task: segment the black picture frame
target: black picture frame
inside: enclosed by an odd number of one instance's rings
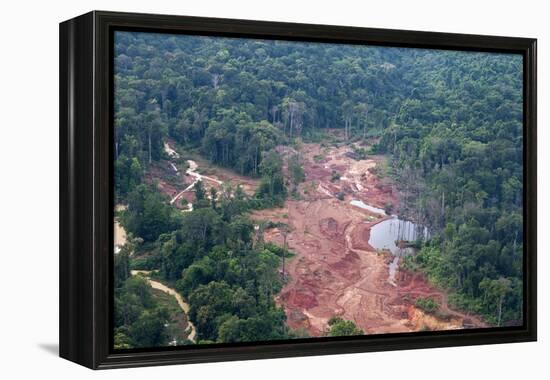
[[[536,39],[378,29],[194,17],[94,11],[60,23],[60,307],[60,356],[90,368],[96,369],[299,356],[470,345],[535,341],[537,336],[536,249],[537,207],[536,148]],[[112,113],[113,109],[112,48],[114,30],[126,30],[274,39],[476,51],[510,52],[522,54],[524,61],[523,86],[524,144],[524,322],[520,327],[468,330],[406,333],[353,337],[321,338],[248,344],[179,347],[123,352],[112,352],[112,275],[113,223]]]

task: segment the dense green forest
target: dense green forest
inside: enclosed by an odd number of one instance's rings
[[[427,56],[417,59],[417,63],[422,69],[405,73],[403,77],[416,83],[415,95],[404,101],[376,147],[378,151],[391,154],[395,177],[406,199],[404,214],[430,227],[434,237],[417,255],[407,258],[413,267],[422,267],[437,284],[455,291],[450,300],[457,306],[484,315],[492,324],[517,323],[522,319],[523,297],[522,275],[523,271],[523,218],[522,80],[521,56],[456,53],[439,53],[439,57]]]
[[[283,311],[274,305],[273,297],[282,284],[277,272],[282,252],[278,247],[253,241],[253,225],[246,215],[247,210],[280,204],[288,194],[281,171],[282,161],[274,149],[279,144],[293,144],[296,139],[321,142],[327,129],[341,129],[345,140],[365,143],[369,154],[386,154],[391,158],[388,172],[403,195],[402,215],[429,227],[431,238],[416,255],[407,258],[407,267],[425,271],[434,282],[449,290],[456,306],[481,314],[495,326],[522,320],[522,172],[522,59],[520,55],[220,38],[146,33],[116,32],[115,37],[115,181],[117,202],[129,204],[122,218],[124,227],[137,239],[136,248],[156,253],[138,265],[160,269],[159,277],[175,285],[191,304],[190,318],[197,326],[200,342],[246,341],[284,338],[295,334],[286,330]],[[206,199],[204,189],[198,189],[195,211],[183,214],[170,207],[158,192],[143,181],[150,164],[164,157],[163,142],[167,139],[239,174],[262,178],[262,184],[254,196],[246,196],[240,188],[228,189],[218,202]],[[148,345],[132,335],[135,323],[147,324],[152,313],[159,313],[135,279],[129,276],[129,263],[118,264],[116,301],[131,299],[134,311],[116,317],[118,342],[132,346]],[[334,321],[335,329],[354,330],[341,321]]]

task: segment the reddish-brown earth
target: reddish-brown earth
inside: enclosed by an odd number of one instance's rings
[[[176,145],[171,141],[167,141],[164,145],[165,152],[169,156],[169,160],[162,160],[153,163],[146,174],[146,182],[150,184],[156,184],[157,188],[161,194],[165,195],[167,199],[173,200],[177,197],[171,204],[175,207],[182,210],[186,210],[189,208],[181,202],[184,197],[191,204],[195,199],[194,192],[191,186],[196,178],[187,172],[188,167],[181,164],[180,154],[172,148]],[[202,178],[203,184],[207,191],[212,187],[216,188],[219,195],[222,190],[222,184],[235,188],[239,184],[244,192],[250,195],[253,194],[259,185],[259,180],[253,178],[242,176],[232,171],[211,164],[202,158],[193,156],[193,162],[196,163],[198,172],[206,177]]]
[[[188,186],[194,181],[194,178],[185,173],[185,168],[170,161],[166,160],[163,160],[158,162],[154,162],[146,174],[146,182],[150,184],[156,184],[157,188],[161,194],[165,195],[167,199],[171,199]],[[187,200],[192,202],[194,199],[194,192],[189,192],[182,194],[181,198],[186,198]],[[180,202],[175,202],[174,206],[180,209],[186,209]],[[173,169],[172,165],[175,165],[178,170],[178,173]]]
[[[398,194],[389,183],[385,183],[375,175],[375,167],[383,163],[383,157],[370,156],[364,160],[355,160],[349,157],[350,148],[346,146],[323,148],[318,144],[303,144],[300,151],[307,180],[299,186],[300,199],[286,201],[284,208],[258,211],[252,215],[257,220],[267,220],[283,222],[291,226],[287,238],[288,247],[297,255],[286,263],[285,274],[287,281],[276,300],[285,310],[289,327],[296,329],[305,329],[313,336],[319,336],[327,331],[329,318],[336,316],[353,321],[367,334],[417,331],[423,329],[457,329],[465,326],[484,326],[482,321],[449,309],[445,293],[436,289],[421,275],[402,271],[398,273],[395,283],[388,282],[388,264],[394,259],[390,254],[377,252],[368,244],[371,227],[388,217],[359,208],[350,204],[351,199],[359,199],[369,205],[382,208],[389,203],[398,208]],[[417,297],[432,297],[440,303],[440,311],[437,316],[427,314],[414,306]],[[283,246],[283,236],[278,227],[264,231],[264,239]],[[289,148],[281,148],[281,154],[297,154]],[[334,171],[340,175],[340,179],[331,181]],[[337,193],[344,193],[344,201],[336,199]]]
[[[390,283],[388,265],[394,259],[388,252],[377,252],[368,243],[372,226],[388,217],[351,205],[351,199],[361,200],[368,205],[383,208],[390,203],[394,209],[399,209],[399,195],[389,181],[377,177],[376,173],[384,164],[384,157],[370,156],[362,161],[350,158],[351,147],[343,146],[322,147],[318,144],[302,144],[299,151],[288,147],[277,148],[283,156],[300,155],[307,180],[298,186],[299,199],[287,200],[283,208],[258,211],[252,214],[253,219],[287,223],[290,227],[286,242],[296,256],[286,262],[284,273],[287,282],[275,300],[286,312],[288,325],[295,329],[306,329],[313,337],[326,333],[329,318],[336,316],[353,321],[367,334],[416,331],[424,329],[439,330],[486,326],[474,316],[465,315],[448,307],[446,294],[432,286],[421,274],[398,270],[395,281]],[[178,167],[178,175],[169,161],[162,161],[152,167],[147,176],[148,183],[157,183],[159,190],[170,199],[193,183],[194,177],[186,174],[184,167]],[[199,158],[193,157],[198,166],[197,172],[214,179],[205,183],[206,188],[213,186],[221,190],[220,181],[235,186],[239,183],[248,194],[252,194],[258,186],[258,181],[212,165]],[[441,305],[436,316],[427,314],[413,305],[418,297],[431,297]],[[264,230],[264,240],[283,246],[283,236],[279,228]],[[180,195],[192,203],[195,192],[189,190]],[[173,206],[185,209],[178,200]],[[341,179],[333,178],[336,172]]]
[[[194,157],[194,159],[198,165],[200,173],[217,179],[235,188],[239,184],[247,195],[253,195],[259,185],[260,181],[257,179],[241,175],[231,170],[213,165],[207,161],[199,157]],[[206,186],[217,185],[214,183],[210,183]]]

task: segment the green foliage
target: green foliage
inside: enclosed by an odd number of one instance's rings
[[[164,345],[166,345],[168,338],[164,326],[168,319],[169,315],[166,309],[162,308],[157,308],[152,311],[146,309],[128,329],[129,334],[132,338],[134,348],[135,347],[154,347]]]
[[[420,297],[416,300],[415,305],[424,311],[432,314],[438,311],[439,307],[438,303],[432,298],[427,297],[427,298]]]
[[[211,187],[209,196],[210,196],[211,207],[216,210],[218,193],[215,187]]]
[[[297,185],[305,181],[305,174],[303,168],[303,166],[300,161],[297,155],[294,155],[289,158],[288,163],[288,167],[291,178],[294,184]]]
[[[246,318],[241,318],[233,316],[226,320],[220,325],[218,341],[223,342],[252,342],[272,340],[283,339],[289,338],[289,335],[285,332],[284,322],[286,318],[283,310],[278,309],[272,311],[264,317],[257,316]]]
[[[204,200],[205,200],[206,194],[202,180],[198,180],[195,184],[193,188],[195,194],[195,198],[197,202]]]
[[[283,258],[281,257],[289,258],[294,256],[293,252],[280,246],[276,245],[272,243],[265,243],[263,246],[264,249],[268,250],[279,257]]]
[[[318,163],[322,162],[325,158],[325,156],[321,155],[317,155],[313,156],[313,158],[314,162]]]
[[[115,162],[115,166],[114,170],[115,174],[115,192],[120,198],[124,198],[137,186],[141,183],[143,172],[142,166],[137,158],[130,158],[121,154]]]
[[[328,325],[329,323],[329,328],[328,335],[332,337],[345,336],[363,335],[365,333],[355,325],[352,321],[348,321],[343,319],[339,317],[334,317],[329,320]]]
[[[153,347],[167,344],[168,337],[165,330],[164,325],[168,317],[168,313],[166,309],[158,306],[153,296],[151,288],[145,279],[140,276],[128,277],[123,283],[117,283],[118,287],[115,288],[115,348],[122,348]],[[115,270],[118,274],[121,270],[115,267]],[[120,260],[114,264],[119,264]]]
[[[504,303],[507,295],[517,289],[518,283],[514,284],[512,279],[501,277],[497,279],[484,278],[479,285],[480,292],[482,293],[483,304],[496,322],[496,326],[501,326]],[[516,289],[513,288],[515,284]]]
[[[260,167],[260,171],[262,178],[260,185],[256,191],[256,195],[258,198],[271,199],[281,201],[286,197],[287,192],[286,190],[282,168],[283,161],[279,154],[273,150],[271,150],[264,154]]]
[[[128,197],[128,208],[123,214],[121,221],[126,230],[134,235],[142,238],[147,242],[155,241],[161,234],[171,231],[178,225],[178,218],[175,211],[166,203],[160,194],[146,185],[142,184],[132,190]]]
[[[499,277],[498,262],[498,244],[494,241],[490,243],[488,249],[483,243],[483,231],[469,233],[467,241],[464,236],[469,227],[462,227],[458,233],[451,227],[447,227],[446,234],[448,239],[453,239],[454,244],[450,243],[445,244],[446,250],[442,253],[439,247],[434,242],[422,248],[417,255],[405,258],[404,266],[410,269],[415,269],[419,268],[425,271],[433,282],[454,292],[449,298],[449,302],[455,307],[483,315],[488,322],[497,325],[501,325],[506,322],[517,323],[522,317],[523,300],[521,272],[512,277]],[[505,273],[514,273],[514,265],[501,267]],[[480,260],[487,260],[482,267],[477,267]],[[473,244],[469,242],[477,239],[481,236],[481,240]],[[468,257],[464,252],[469,252]]]
[[[483,313],[487,319],[496,324],[504,323],[500,320],[514,322],[522,319],[522,295],[520,291],[506,291],[503,297],[493,295],[493,284],[501,278],[509,279],[511,284],[522,283],[523,230],[522,225],[522,87],[521,60],[519,56],[492,54],[465,54],[454,52],[435,54],[418,52],[414,69],[403,71],[403,85],[411,84],[411,92],[400,103],[399,109],[383,132],[375,151],[391,154],[391,169],[404,194],[405,214],[413,215],[430,229],[432,240],[410,264],[427,272],[430,278],[455,293],[454,299],[469,310]]]
[[[114,278],[115,288],[121,287],[124,283],[130,276],[130,268],[129,253],[123,250],[119,253],[114,255]]]
[[[133,270],[151,270],[155,269],[159,267],[160,259],[158,256],[133,256],[130,262],[130,268]]]
[[[206,339],[216,339],[218,326],[220,322],[220,318],[227,312],[232,313],[236,311],[232,304],[233,291],[229,285],[223,281],[219,282],[212,281],[205,285],[200,285],[190,294],[189,301],[191,306],[189,317],[197,323],[196,327],[200,333],[201,338]]]
[[[131,339],[119,328],[115,334],[114,337],[114,348],[117,349],[128,349],[132,348],[132,346]]]
[[[358,160],[365,160],[367,157],[367,151],[365,148],[353,146],[353,150],[351,155],[353,159]]]
[[[285,313],[275,306],[274,297],[282,286],[282,281],[277,272],[282,255],[290,257],[291,253],[271,244],[262,244],[257,246],[253,244],[254,225],[250,219],[241,213],[248,209],[250,200],[244,194],[229,196],[225,191],[219,195],[216,207],[201,208],[183,214],[179,228],[168,234],[162,235],[156,243],[155,256],[160,257],[160,275],[163,280],[174,283],[177,290],[187,299],[190,306],[189,317],[197,327],[199,342],[218,342],[251,341],[289,338],[285,325]],[[280,169],[274,165],[275,172]]]

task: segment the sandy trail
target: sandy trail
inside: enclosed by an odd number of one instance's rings
[[[169,157],[173,158],[177,158],[176,159],[180,157],[179,153],[178,153],[172,148],[170,146],[168,142],[164,142],[163,144],[165,152],[167,153]]]
[[[123,228],[118,220],[117,219],[114,223],[114,250],[115,254],[120,252],[121,248],[126,244],[127,236],[125,229]]]
[[[173,143],[166,140],[163,144],[165,153],[170,158],[167,160],[162,160],[153,164],[146,175],[146,180],[150,183],[156,183],[158,190],[169,198],[170,204],[177,208],[183,212],[188,212],[193,210],[193,202],[195,198],[193,189],[199,181],[203,181],[205,188],[212,187],[218,189],[218,197],[223,195],[225,185],[228,188],[235,188],[238,184],[244,192],[250,195],[254,194],[259,184],[259,180],[241,175],[231,170],[221,167],[213,165],[198,156],[193,160],[187,160],[188,167],[183,174],[177,167],[176,162],[182,157],[173,147]],[[198,173],[199,167],[208,171],[208,175]],[[178,201],[183,198],[187,199],[184,205]],[[210,194],[206,195],[210,200]]]
[[[152,288],[162,291],[174,297],[180,307],[184,313],[188,316],[189,310],[189,306],[183,299],[179,293],[175,290],[167,286],[162,283],[157,281],[150,278],[151,271],[139,270],[132,270],[131,273],[133,275],[140,275],[144,277],[148,282]],[[186,331],[188,332],[188,339],[194,342],[196,341],[196,329],[192,322],[188,318],[188,327]]]
[[[174,204],[183,194],[191,190],[195,186],[198,181],[209,181],[217,184],[222,186],[223,182],[215,178],[210,177],[202,175],[196,172],[198,166],[196,162],[192,160],[187,160],[189,167],[186,171],[187,175],[194,177],[194,180],[191,185],[190,185],[180,192],[170,200],[170,204]],[[192,206],[191,204],[190,210],[192,210]]]

